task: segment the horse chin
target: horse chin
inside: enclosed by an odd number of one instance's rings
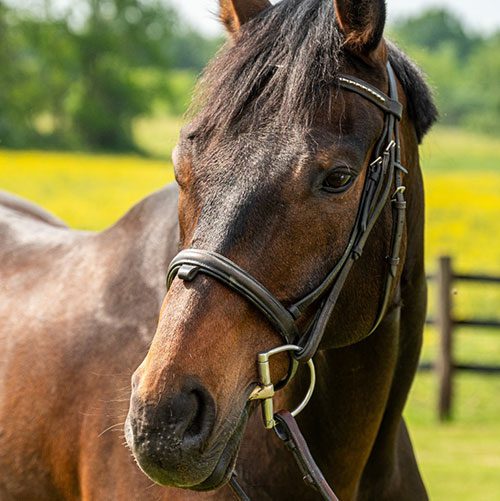
[[[209,491],[218,489],[226,484],[230,479],[234,470],[242,438],[248,419],[248,411],[246,408],[236,428],[231,435],[223,450],[215,467],[211,474],[202,482],[194,486],[189,487],[190,490],[199,491]]]
[[[139,459],[134,452],[137,464],[142,471],[152,480],[159,485],[175,487],[195,491],[209,491],[218,489],[227,483],[230,479],[236,463],[238,453],[242,438],[248,419],[248,405],[243,412],[235,429],[224,436],[229,436],[225,445],[219,443],[217,448],[223,451],[219,454],[214,452],[213,456],[217,458],[215,465],[209,472],[205,479],[193,484],[185,482],[180,483],[178,479],[173,479],[162,467],[143,458]],[[125,436],[131,450],[134,451],[133,442],[130,426],[128,420],[125,429]]]

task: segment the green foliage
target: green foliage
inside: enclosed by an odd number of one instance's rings
[[[75,128],[87,146],[96,149],[129,150],[134,148],[132,136],[132,122],[133,118],[148,111],[151,98],[147,88],[143,87],[138,79],[134,79],[133,68],[141,67],[169,65],[168,52],[161,47],[167,47],[171,39],[173,12],[158,2],[147,3],[136,0],[91,0],[87,3],[91,9],[87,22],[82,32],[75,36],[81,79],[82,90],[76,103],[73,116]]]
[[[441,9],[432,9],[414,17],[401,20],[392,27],[391,36],[417,61],[427,74],[434,90],[443,123],[467,128],[493,134],[500,133],[500,95],[498,91],[498,82],[500,78],[500,33],[484,38],[468,33],[460,19],[448,11]]]
[[[196,77],[221,45],[223,40],[204,37],[182,22],[165,0],[76,0],[68,12],[52,9],[57,0],[45,0],[43,12],[25,12],[16,7],[8,7],[0,0],[0,139],[0,145],[17,148],[25,147],[137,151],[133,133],[134,124],[147,117],[165,114],[181,115],[188,106]],[[392,28],[391,36],[422,66],[434,88],[443,123],[495,134],[500,134],[500,94],[497,89],[500,78],[500,34],[482,37],[469,33],[460,18],[442,9],[432,9],[417,16],[399,21]],[[87,13],[76,24],[73,9]]]
[[[34,115],[42,111],[42,100],[38,98],[42,93],[39,87],[40,83],[38,79],[38,69],[35,55],[29,49],[26,30],[11,30],[10,26],[14,19],[13,13],[4,5],[0,1],[0,68],[3,68],[0,72],[0,144],[16,147],[24,146],[24,144],[36,142],[37,135],[33,119]]]
[[[406,44],[416,45],[429,50],[434,51],[445,46],[453,46],[461,55],[466,56],[480,41],[480,39],[467,34],[465,29],[460,19],[455,15],[444,9],[438,8],[431,8],[418,16],[409,18],[399,23],[395,26],[395,34],[402,44]]]
[[[480,50],[475,51],[471,58],[467,70],[467,74],[468,90],[473,100],[473,106],[464,121],[465,125],[485,131],[496,133],[500,133],[500,94],[499,90],[500,74],[500,33],[498,33],[483,44]]]
[[[172,41],[171,49],[175,66],[180,69],[192,69],[199,73],[203,70],[207,63],[217,51],[224,41],[224,37],[219,37],[208,39],[189,27],[180,25],[176,31]]]
[[[0,138],[0,145],[17,148],[34,147],[128,151],[137,150],[132,131],[135,121],[159,110],[181,115],[187,107],[195,76],[217,49],[219,41],[206,39],[183,25],[172,8],[162,0],[78,0],[72,7],[86,13],[76,24],[71,12],[53,14],[54,0],[45,0],[43,12],[29,12],[7,6],[0,0]]]

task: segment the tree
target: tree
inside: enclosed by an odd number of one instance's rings
[[[13,13],[0,1],[0,68],[3,68],[0,72],[0,145],[6,145],[14,147],[22,147],[28,142],[35,141],[36,133],[33,123],[33,101],[38,99],[38,91],[35,83],[33,67],[31,63],[28,47],[22,33],[11,30],[10,25],[13,20]],[[35,112],[41,109],[37,106]]]
[[[428,75],[430,83],[434,87],[442,122],[456,126],[463,126],[490,133],[500,133],[500,99],[498,91],[498,82],[500,78],[500,33],[485,39],[469,34],[464,26],[456,16],[444,10],[432,9],[416,17],[400,20],[392,29],[392,35],[423,68]]]
[[[469,35],[466,31],[460,19],[454,14],[445,9],[437,8],[432,8],[417,16],[404,19],[395,24],[393,31],[396,39],[404,46],[412,46],[421,47],[432,51],[441,49],[445,46],[450,46],[454,48],[461,57],[468,57],[480,42],[480,38]]]
[[[82,91],[74,112],[74,122],[79,133],[90,147],[101,149],[129,150],[134,148],[132,133],[132,121],[136,116],[148,112],[153,96],[141,84],[144,79],[136,78],[136,68],[161,67],[168,68],[170,62],[168,48],[172,35],[172,27],[176,19],[174,11],[157,1],[146,2],[138,0],[86,0],[91,13],[81,32],[76,34],[81,76]]]
[[[479,50],[475,51],[471,58],[465,77],[468,93],[470,93],[469,99],[474,103],[464,120],[464,124],[470,127],[498,135],[500,132],[500,95],[499,91],[500,73],[500,31],[485,42],[484,46]]]
[[[173,61],[173,66],[180,69],[192,69],[199,73],[203,70],[207,63],[215,54],[225,41],[224,37],[209,38],[201,34],[190,27],[178,24],[175,30],[175,36],[173,37],[170,49]]]
[[[195,73],[199,73],[219,46],[220,41],[206,38],[182,24],[166,0],[73,0],[64,12],[55,0],[43,0],[35,10],[23,10],[11,1],[10,8],[0,1],[0,144],[12,147],[53,147],[116,150],[135,150],[131,125],[138,116],[151,113],[154,107],[181,114],[186,108]]]
[[[68,112],[68,102],[74,93],[74,86],[78,79],[79,71],[75,40],[70,31],[66,19],[54,19],[47,16],[43,18],[29,17],[21,19],[16,23],[15,30],[22,35],[26,47],[25,52],[33,72],[33,76],[31,80],[36,87],[36,91],[31,94],[30,102],[32,114],[37,114],[32,118],[36,121],[40,116],[46,115],[46,122],[50,120],[50,125],[45,127],[45,135],[44,140],[55,146],[69,145],[74,140],[71,129],[72,125],[70,116]]]

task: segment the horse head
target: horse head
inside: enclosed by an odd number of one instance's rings
[[[247,273],[287,309],[318,288],[345,255],[359,218],[376,151],[391,148],[385,111],[365,94],[391,94],[387,65],[394,49],[383,38],[386,15],[384,0],[290,0],[273,6],[266,0],[220,0],[221,19],[229,32],[229,42],[204,73],[190,123],[183,130],[173,158],[179,191],[179,220],[182,249],[192,248],[223,257]],[[250,411],[256,406],[248,400],[258,381],[255,355],[284,343],[275,325],[247,298],[205,272],[187,280],[188,268],[181,277],[174,274],[162,307],[158,327],[147,356],[134,375],[130,410],[126,428],[127,441],[140,467],[157,483],[199,490],[214,489],[226,482],[231,474]],[[400,266],[387,292],[386,277],[390,272],[386,257],[391,255],[394,215],[390,200],[396,188],[390,183],[391,192],[382,207],[364,248],[344,279],[319,347],[323,351],[355,344],[372,332],[386,294],[389,298],[388,311],[396,301]],[[400,82],[395,89],[404,108],[399,156],[409,169],[418,164],[418,141],[434,119],[412,116]],[[313,324],[324,298],[306,304],[296,324],[297,332],[306,332]],[[289,358],[284,354],[272,360],[273,379],[287,378]],[[401,259],[404,263],[407,234],[400,233]],[[339,83],[343,74],[354,88],[345,90]]]

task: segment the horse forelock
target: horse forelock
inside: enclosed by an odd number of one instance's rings
[[[338,92],[337,76],[348,58],[343,49],[344,38],[335,20],[335,10],[332,0],[288,0],[276,4],[242,27],[233,41],[227,43],[208,67],[200,81],[190,113],[198,115],[199,125],[208,136],[257,130],[270,126],[284,128],[300,126],[308,130],[321,109],[329,109]],[[395,45],[389,43],[389,57],[395,68],[409,102],[408,111],[420,141],[437,117],[437,113],[430,90],[422,73]]]

